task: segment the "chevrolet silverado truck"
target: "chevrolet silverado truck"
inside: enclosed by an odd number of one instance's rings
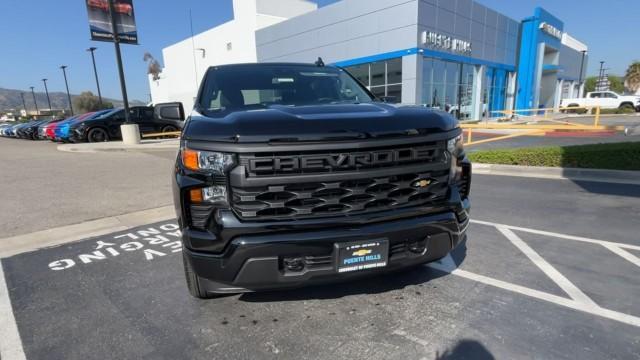
[[[395,106],[381,102],[345,70],[325,65],[270,63],[226,65],[209,68],[204,77],[192,112],[185,124],[173,176],[173,192],[178,221],[182,233],[184,269],[189,293],[198,298],[212,298],[221,294],[298,287],[312,284],[354,279],[362,276],[404,269],[443,258],[464,240],[469,221],[471,165],[465,156],[458,122],[449,114],[416,106]]]
[[[586,97],[582,98],[576,98],[562,99],[560,106],[563,108],[568,108],[577,107],[584,108],[599,107],[605,109],[625,109],[634,110],[640,112],[640,97],[633,95],[620,95],[612,91],[597,91],[587,93]],[[567,109],[567,111],[571,111],[571,109]]]

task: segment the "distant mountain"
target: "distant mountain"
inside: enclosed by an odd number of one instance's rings
[[[0,88],[0,111],[15,110],[21,110],[23,105],[20,93],[24,92],[25,102],[28,110],[34,110],[35,108],[33,101],[33,97],[30,91],[24,91],[9,89]],[[63,92],[50,92],[49,95],[51,102],[52,109],[68,109],[68,105],[67,94]],[[47,101],[46,94],[43,92],[36,92],[36,100],[39,109],[46,109],[49,107]],[[119,107],[123,106],[122,101],[107,98],[103,98],[103,101],[113,103],[115,107]],[[130,106],[147,105],[143,102],[138,100],[130,100],[129,102]],[[71,94],[72,100],[77,95]]]

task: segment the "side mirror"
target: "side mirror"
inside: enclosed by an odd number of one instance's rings
[[[154,112],[157,119],[164,120],[176,120],[181,121],[185,119],[184,111],[181,103],[167,103],[165,104],[157,104],[154,108]]]
[[[397,103],[397,97],[393,96],[383,96],[378,98],[385,103]]]

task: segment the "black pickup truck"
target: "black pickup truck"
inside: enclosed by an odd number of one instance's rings
[[[184,268],[189,292],[197,298],[211,298],[220,294],[293,287],[338,280],[406,268],[443,258],[464,239],[469,220],[471,167],[462,148],[461,131],[456,120],[448,114],[418,106],[395,106],[379,101],[345,70],[329,66],[304,64],[271,63],[227,65],[209,68],[200,89],[194,109],[185,124],[173,179],[174,202],[183,239]]]

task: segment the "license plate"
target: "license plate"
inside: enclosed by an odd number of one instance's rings
[[[340,244],[335,244],[338,248],[338,254],[337,271],[340,273],[350,272],[383,267],[387,266],[389,244],[387,240],[369,240]]]

